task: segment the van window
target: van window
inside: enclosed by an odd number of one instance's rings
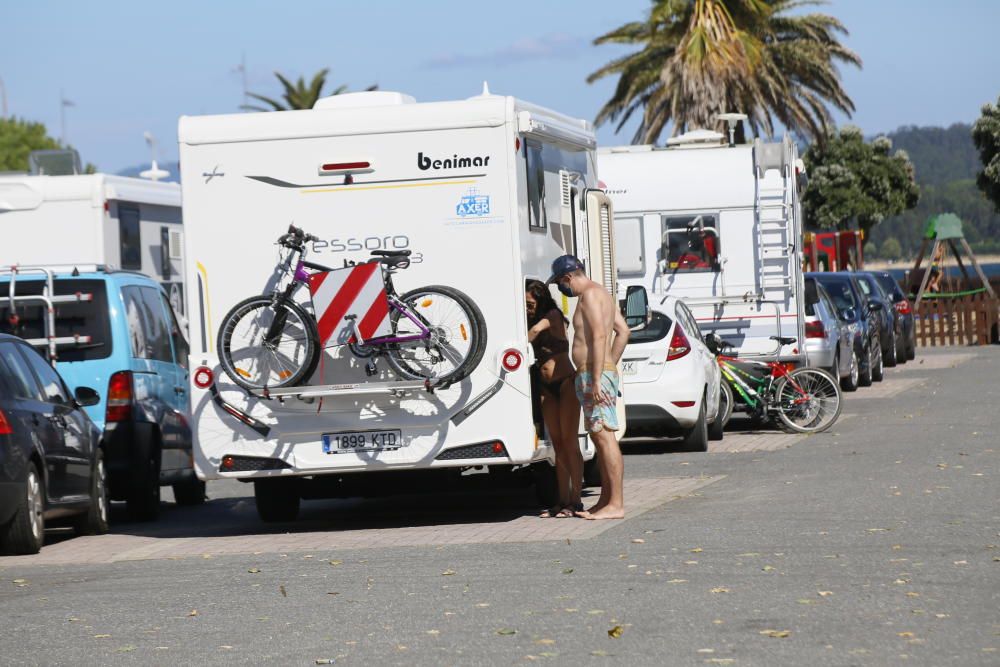
[[[80,279],[55,279],[53,285],[54,295],[90,294],[91,301],[55,304],[55,333],[56,337],[89,336],[90,342],[77,345],[59,345],[57,360],[67,362],[88,361],[108,358],[112,352],[112,343],[106,286],[104,280]],[[40,302],[22,302],[17,305],[16,310],[18,317],[16,324],[11,323],[9,301],[0,298],[0,331],[28,339],[45,338],[44,307]],[[16,284],[17,296],[43,294],[44,280],[18,280]],[[7,295],[9,291],[9,282],[0,280],[0,295]]]
[[[152,288],[128,286],[121,289],[125,307],[125,314],[129,329],[132,352],[134,358],[169,362],[173,362],[168,328],[164,319],[163,308],[157,291]]]
[[[643,276],[645,272],[643,236],[642,231],[642,218],[620,218],[616,217],[614,222],[615,230],[615,247],[618,275],[622,277],[631,276]]]
[[[664,261],[664,273],[710,271],[720,271],[719,255],[720,251],[720,241],[718,231],[718,216],[714,214],[698,214],[685,216],[663,216],[660,259]]]
[[[169,317],[169,324],[175,359],[178,364],[187,370],[188,366],[189,346],[182,329],[179,325],[172,307],[164,295],[160,295],[163,306]]]
[[[135,270],[142,270],[142,261],[140,235],[140,216],[138,208],[119,205],[118,209],[120,241],[120,261],[122,269]]]
[[[537,231],[544,231],[547,226],[547,221],[544,202],[545,196],[545,185],[544,170],[542,160],[542,147],[540,143],[531,140],[525,142],[525,147],[528,187],[529,229]]]

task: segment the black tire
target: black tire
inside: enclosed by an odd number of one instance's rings
[[[864,351],[864,362],[860,365],[859,382],[859,386],[866,387],[873,385],[873,377],[872,373],[875,356],[873,348],[879,347],[877,341],[870,341]]]
[[[881,382],[884,378],[884,361],[882,351],[880,346],[876,345],[873,351],[875,358],[872,365],[871,377],[874,382]]]
[[[902,336],[897,336],[896,341],[896,360],[898,364],[904,364],[908,361],[907,350],[907,345],[905,333],[905,328]]]
[[[916,346],[915,333],[911,333],[910,339],[907,345],[906,358],[909,360],[914,360],[916,357]],[[916,326],[914,323],[914,327]]]
[[[469,297],[454,288],[437,285],[432,285],[409,291],[401,296],[400,300],[412,306],[418,297],[436,295],[443,296],[455,302],[468,322],[470,331],[465,332],[464,321],[457,331],[449,330],[446,325],[425,321],[424,324],[439,329],[446,343],[453,335],[471,339],[467,353],[450,371],[440,373],[412,357],[418,349],[425,346],[421,343],[401,346],[395,345],[387,347],[386,358],[395,373],[402,378],[410,380],[423,380],[427,379],[449,384],[461,381],[475,370],[485,353],[487,338],[486,325],[481,311]],[[394,333],[401,327],[409,324],[409,320],[397,310],[393,310],[390,317]]]
[[[4,553],[19,555],[37,554],[43,545],[45,524],[44,517],[45,494],[44,489],[44,480],[34,462],[29,462],[23,493],[19,496],[14,516],[5,527],[0,528],[0,543]]]
[[[91,503],[87,511],[77,516],[74,521],[73,525],[75,532],[79,535],[85,535],[106,534],[109,529],[109,504],[107,488],[107,477],[102,450],[98,450],[92,472],[90,493]]]
[[[714,441],[721,441],[724,437],[724,429],[732,413],[732,393],[725,381],[720,381],[720,385],[718,409],[715,418],[712,423],[708,428],[708,439]]]
[[[834,378],[839,378],[839,366],[840,362],[839,353],[839,349],[834,357],[833,362],[830,368],[826,369]]]
[[[534,484],[536,499],[540,507],[545,508],[551,508],[557,506],[560,502],[560,497],[557,480],[555,466],[546,461],[542,461],[532,465],[531,468],[534,480]]]
[[[172,488],[176,504],[179,506],[195,506],[204,504],[206,500],[206,483],[199,479],[196,478],[173,484]]]
[[[897,351],[897,338],[895,332],[893,332],[885,351],[883,351],[883,361],[885,367],[894,367],[898,364]]]
[[[684,436],[684,447],[687,451],[704,452],[708,451],[708,431],[705,404],[706,402],[703,397],[700,407],[696,423]]]
[[[131,471],[126,506],[129,517],[135,521],[152,521],[158,518],[160,509],[160,463],[159,450],[151,445],[149,459]]]
[[[282,340],[291,344],[293,353],[283,355],[283,368],[274,373],[268,364],[263,378],[240,366],[233,356],[232,338],[239,325],[256,311],[271,313],[268,323],[281,314],[274,310],[273,297],[261,295],[245,299],[232,308],[223,319],[219,331],[217,347],[221,367],[233,382],[247,390],[254,391],[262,389],[265,385],[270,388],[295,386],[309,379],[315,370],[321,354],[316,320],[295,302],[288,302],[283,306],[286,325],[282,327],[282,335],[277,345],[282,345]],[[287,318],[295,317],[302,330],[298,333],[287,327]],[[271,357],[278,359],[277,353],[270,352]],[[261,339],[260,344],[262,351],[265,344]],[[260,335],[263,340],[263,331],[259,327]],[[259,354],[253,359],[261,360]]]
[[[842,403],[839,383],[826,371],[814,368],[799,368],[792,372],[788,378],[781,378],[776,385],[774,394],[777,405],[777,415],[781,423],[790,430],[802,433],[816,433],[826,430],[835,423],[841,411]],[[800,391],[805,392],[804,397]]]
[[[840,382],[842,390],[848,392],[853,392],[858,389],[860,382],[860,363],[856,348],[851,351],[851,366],[847,377],[841,378]]]
[[[293,521],[298,517],[301,497],[299,489],[299,479],[295,477],[279,477],[275,478],[254,480],[254,494],[259,518],[266,523],[289,522]]]

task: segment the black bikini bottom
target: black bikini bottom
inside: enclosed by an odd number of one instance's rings
[[[560,398],[561,388],[562,384],[568,379],[574,376],[571,374],[563,377],[564,378],[549,382],[545,382],[539,381],[539,384],[552,395],[556,398]]]

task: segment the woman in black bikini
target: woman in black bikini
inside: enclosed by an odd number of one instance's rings
[[[529,328],[528,337],[533,347],[540,381],[543,417],[545,426],[556,453],[556,474],[559,491],[559,504],[543,512],[542,517],[572,518],[574,511],[582,510],[581,498],[583,466],[578,437],[580,410],[573,383],[575,372],[568,354],[567,321],[553,299],[547,286],[539,280],[527,280],[526,285],[526,306]]]

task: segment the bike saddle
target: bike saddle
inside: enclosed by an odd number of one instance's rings
[[[778,342],[782,345],[788,345],[796,342],[797,338],[793,337],[770,336],[769,338]]]
[[[410,250],[372,250],[370,254],[374,256],[389,257],[407,257],[411,255],[412,251]]]
[[[406,255],[392,255],[394,256],[381,257],[371,261],[376,261],[390,269],[397,268],[405,269],[410,265],[411,261]],[[410,254],[408,250],[406,254]]]

